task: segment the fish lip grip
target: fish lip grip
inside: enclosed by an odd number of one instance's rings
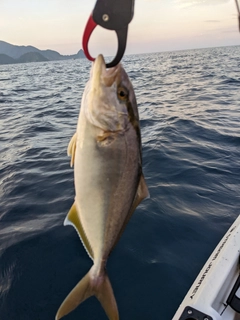
[[[93,31],[96,27],[98,25],[106,29],[115,31],[117,36],[118,42],[118,49],[117,53],[115,57],[110,63],[106,64],[106,67],[109,68],[116,66],[121,60],[124,54],[126,46],[127,40],[128,29],[128,25],[131,21],[133,17],[134,11],[134,0],[98,0],[96,4],[92,13],[89,18],[84,31],[82,44],[83,50],[86,56],[89,60],[93,61],[95,60],[90,54],[88,48],[88,43],[91,35]]]

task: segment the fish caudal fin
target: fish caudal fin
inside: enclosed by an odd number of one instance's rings
[[[105,272],[96,277],[93,276],[93,266],[90,270],[74,288],[65,299],[59,309],[56,315],[55,320],[59,320],[60,319],[72,311],[81,303],[88,298],[92,296],[96,296],[98,300],[99,300],[109,319],[110,320],[119,320],[118,308],[116,302],[110,281],[105,270],[103,271]]]
[[[97,298],[100,302],[107,315],[109,319],[110,320],[118,320],[119,318],[117,303],[116,302],[112,287],[106,271],[105,272],[104,277],[105,278],[101,279],[101,284],[97,285],[97,289],[95,294]]]

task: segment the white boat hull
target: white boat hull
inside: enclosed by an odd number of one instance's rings
[[[172,320],[240,320],[240,314],[227,304],[227,301],[232,290],[239,276],[240,234],[240,215],[227,232],[219,243],[202,269],[177,311]],[[240,297],[240,288],[237,292],[232,292],[234,301],[230,304],[237,303],[238,297]]]

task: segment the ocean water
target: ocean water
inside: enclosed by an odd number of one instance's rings
[[[171,320],[180,303],[208,257],[226,231],[240,213],[240,46],[126,56],[122,62],[133,83],[138,102],[141,121],[143,152],[143,169],[151,196],[138,207],[118,244],[109,258],[107,267],[118,305],[121,320]],[[75,131],[82,92],[89,76],[90,63],[84,60],[8,65],[0,65],[0,320],[52,320],[61,302],[92,265],[73,227],[63,227],[63,221],[74,199],[73,173],[66,151],[69,140]],[[64,319],[73,320],[107,320],[106,316],[96,298],[90,298]]]

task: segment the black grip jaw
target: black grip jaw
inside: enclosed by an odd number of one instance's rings
[[[96,24],[101,26],[106,29],[115,31],[118,39],[118,50],[116,55],[114,59],[110,63],[106,64],[106,67],[109,68],[116,66],[121,60],[124,54],[126,48],[128,29],[128,25],[131,21],[133,17],[134,11],[134,0],[98,0],[93,11],[92,16],[93,19]]]
[[[133,17],[134,11],[134,0],[98,0],[94,8],[92,15],[93,19],[96,23],[104,28],[111,30],[117,30],[121,29],[126,28],[131,21]]]

